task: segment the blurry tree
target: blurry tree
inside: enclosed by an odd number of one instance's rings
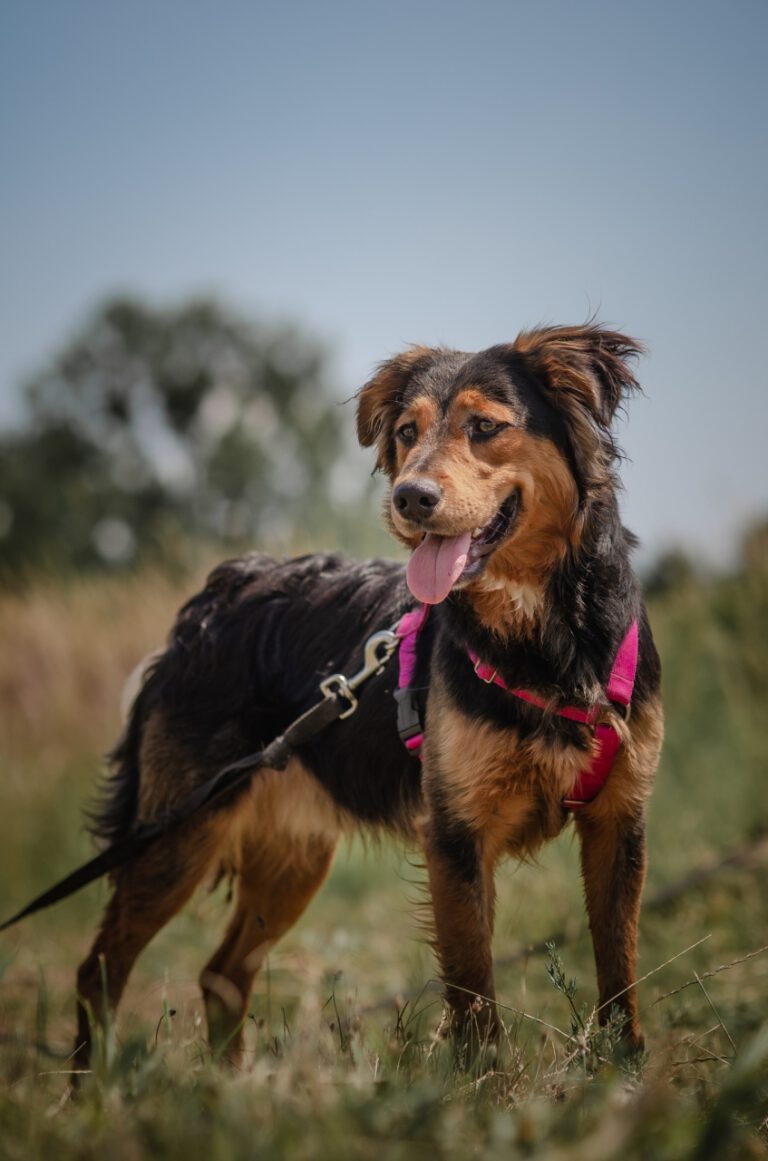
[[[660,596],[670,592],[681,590],[696,583],[697,575],[695,565],[682,549],[671,549],[661,554],[643,576],[643,587],[649,597]]]
[[[753,522],[747,530],[743,539],[741,557],[743,570],[748,574],[761,576],[764,580],[768,575],[768,518]]]
[[[0,437],[0,578],[6,582],[40,567],[123,565],[150,556],[168,563],[180,559],[186,537],[213,539],[235,545],[254,540],[279,546],[328,526],[331,473],[342,451],[347,427],[326,385],[326,354],[322,347],[292,327],[270,328],[247,321],[211,301],[198,301],[163,311],[127,298],[106,303],[49,367],[25,388],[26,421],[20,431]],[[364,508],[366,488],[351,488]]]

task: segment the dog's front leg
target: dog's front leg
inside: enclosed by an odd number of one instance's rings
[[[599,1020],[605,1023],[614,1004],[623,1014],[622,1033],[629,1047],[639,1050],[644,1046],[638,1016],[635,983],[636,976],[637,934],[641,895],[646,867],[645,827],[642,814],[620,815],[594,812],[592,807],[576,818],[581,844],[582,867],[587,909],[595,956],[599,994]]]
[[[445,987],[445,998],[450,1008],[452,1033],[474,1051],[497,1039],[498,1031],[491,949],[495,897],[492,864],[483,859],[480,844],[470,830],[462,823],[433,812],[424,827],[422,835],[434,916],[435,946]]]

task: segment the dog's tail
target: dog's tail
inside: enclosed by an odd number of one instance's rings
[[[102,782],[99,794],[93,807],[86,812],[88,830],[100,844],[111,845],[121,839],[129,832],[135,821],[137,810],[140,774],[140,746],[149,703],[153,693],[153,680],[158,664],[166,651],[161,649],[154,652],[143,659],[128,678],[121,699],[121,710],[125,723],[123,732],[116,746],[106,757],[107,773]]]
[[[124,727],[128,724],[136,701],[150,671],[163,654],[164,650],[160,648],[145,656],[135,667],[124,684],[120,701],[120,712]]]
[[[125,837],[135,824],[139,799],[141,746],[146,722],[170,683],[195,684],[194,673],[209,673],[211,658],[205,653],[205,662],[201,662],[201,651],[207,648],[208,636],[205,628],[218,610],[236,601],[240,592],[259,578],[268,576],[277,563],[265,554],[253,553],[240,560],[224,562],[210,574],[202,591],[191,598],[180,610],[167,645],[144,658],[127,679],[121,700],[121,710],[126,724],[116,747],[106,756],[107,770],[95,803],[86,814],[88,830],[100,844],[111,845]]]

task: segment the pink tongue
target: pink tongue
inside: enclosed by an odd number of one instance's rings
[[[406,577],[409,589],[418,600],[428,604],[436,604],[443,601],[465,568],[471,539],[470,532],[454,537],[440,537],[429,533],[412,554],[408,563]]]

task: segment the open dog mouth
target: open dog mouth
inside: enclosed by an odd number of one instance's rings
[[[444,600],[457,583],[475,579],[482,572],[488,558],[498,545],[509,536],[516,522],[520,507],[520,492],[517,488],[508,498],[487,524],[470,532],[448,537],[427,533],[412,554],[408,564],[406,576],[409,588],[417,599],[429,604],[437,604]]]

